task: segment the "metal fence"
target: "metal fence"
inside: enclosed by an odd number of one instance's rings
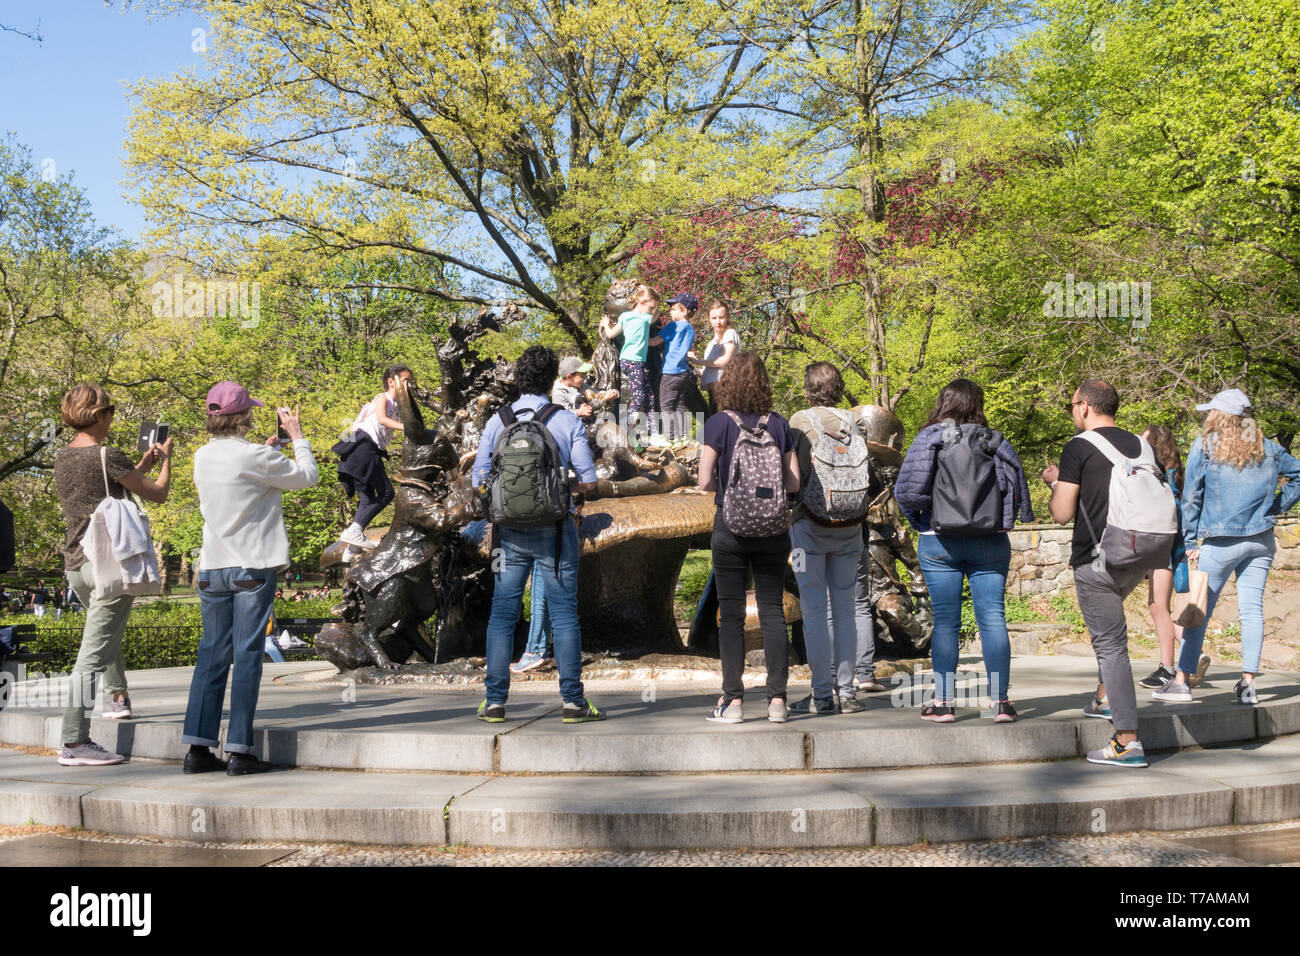
[[[126,669],[132,670],[180,666],[192,666],[195,662],[202,629],[198,626],[129,626],[125,629],[123,641],[123,656]],[[32,669],[54,672],[69,672],[75,663],[83,632],[81,627],[41,628],[22,642],[28,652],[52,654],[51,658],[36,665],[32,665]]]

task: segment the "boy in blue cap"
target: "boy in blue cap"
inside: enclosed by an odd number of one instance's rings
[[[705,411],[708,406],[698,391],[695,375],[688,362],[688,354],[693,347],[696,333],[690,321],[698,308],[698,298],[688,293],[680,293],[669,299],[671,321],[650,341],[651,345],[665,344],[662,375],[660,382],[659,399],[662,427],[666,438],[671,441],[690,437],[690,428],[687,418],[688,413]]]

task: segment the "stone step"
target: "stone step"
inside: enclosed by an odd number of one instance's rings
[[[1194,750],[1153,757],[1146,771],[1097,766],[1078,759],[1024,764],[855,772],[606,776],[564,775],[495,776],[291,770],[234,778],[221,774],[183,775],[177,762],[134,761],[114,768],[63,768],[51,758],[0,748],[0,824],[36,823],[82,827],[111,833],[203,841],[284,840],[395,845],[461,844],[525,848],[737,848],[859,847],[1041,835],[1160,830],[1282,821],[1300,817],[1300,734],[1245,747]]]
[[[629,693],[625,681],[592,696],[610,719],[576,726],[562,724],[556,693],[543,685],[512,695],[505,724],[486,724],[472,719],[481,692],[449,689],[420,694],[401,688],[355,687],[341,694],[335,686],[265,683],[259,705],[255,744],[261,757],[275,764],[302,768],[471,773],[677,773],[871,769],[1058,760],[1079,757],[1103,745],[1112,731],[1109,721],[1084,718],[1079,709],[1087,697],[1094,665],[1074,658],[1043,658],[1015,665],[1013,694],[1021,721],[996,725],[973,707],[960,710],[955,724],[922,723],[911,688],[865,696],[866,712],[828,717],[795,716],[786,725],[766,722],[762,693],[756,693],[742,725],[718,725],[702,720],[717,691],[649,683],[644,691]],[[1260,680],[1260,705],[1251,708],[1234,704],[1230,690],[1233,674],[1211,670],[1212,683],[1191,704],[1161,704],[1141,693],[1139,732],[1148,752],[1249,741],[1300,732],[1300,697],[1293,675],[1265,674]],[[176,759],[183,755],[183,719],[189,671],[131,675],[135,706],[149,715],[127,721],[93,719],[91,736],[104,747],[137,758]],[[57,749],[61,720],[58,710],[10,707],[0,713],[0,742]],[[961,665],[970,674],[958,686],[977,692],[980,673],[974,664]],[[808,691],[791,685],[791,701]]]

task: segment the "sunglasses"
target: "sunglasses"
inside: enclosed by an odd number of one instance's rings
[[[1072,415],[1073,408],[1077,405],[1087,404],[1085,400],[1081,400],[1077,401],[1073,401],[1069,403],[1065,406],[1067,413]]]

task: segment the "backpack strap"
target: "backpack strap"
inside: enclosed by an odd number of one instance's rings
[[[106,447],[101,444],[100,449],[101,468],[104,484],[105,498],[111,497],[108,482],[106,460]]]
[[[516,415],[510,403],[506,403],[498,410],[498,416],[504,426],[508,426],[514,423],[518,420]]]
[[[559,405],[552,403],[548,403],[539,407],[533,414],[533,420],[541,424],[546,424],[556,414],[564,409]]]
[[[1140,446],[1139,455],[1134,459],[1129,459],[1121,453],[1111,441],[1094,430],[1090,430],[1080,433],[1077,437],[1082,438],[1103,454],[1114,465],[1120,465],[1130,460],[1147,464],[1155,465],[1154,453],[1147,442],[1137,435]]]

